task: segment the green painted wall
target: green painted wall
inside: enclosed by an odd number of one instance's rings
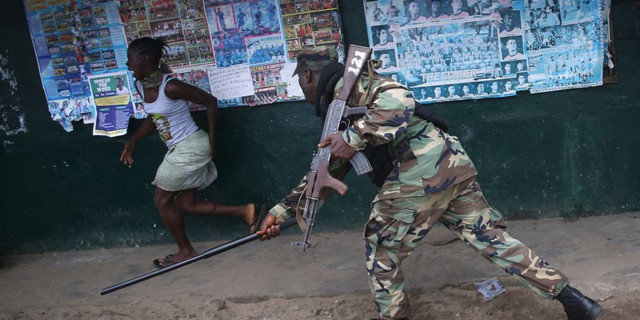
[[[117,161],[126,137],[110,138],[91,136],[91,125],[74,122],[74,132],[67,133],[49,117],[21,1],[10,0],[0,13],[0,59],[7,59],[2,71],[13,75],[0,81],[0,188],[1,200],[0,252],[33,252],[173,243],[152,205],[153,188],[150,183],[166,148],[155,135],[140,143],[135,154],[135,165],[129,169]],[[519,93],[517,97],[473,102],[448,103],[434,107],[449,122],[451,131],[460,137],[479,169],[479,178],[489,201],[510,219],[568,217],[621,212],[640,209],[640,166],[638,144],[640,109],[639,63],[640,38],[617,40],[619,83],[600,87],[534,95]],[[308,104],[300,103],[283,103],[271,106],[231,108],[220,111],[217,164],[220,172],[219,180],[199,194],[204,198],[231,204],[251,202],[273,204],[289,191],[307,170],[320,133],[319,123]],[[347,179],[350,190],[347,196],[334,198],[319,214],[317,230],[359,230],[368,216],[368,206],[376,191],[366,179],[350,175]],[[227,218],[187,218],[187,228],[193,240],[231,239],[246,234],[240,222]],[[362,45],[367,42],[361,1],[342,0],[341,5],[347,42]],[[638,11],[632,2],[625,2],[615,12],[625,24],[639,21]],[[204,112],[195,114],[199,124],[205,126]],[[141,122],[133,120],[129,128],[132,133]]]

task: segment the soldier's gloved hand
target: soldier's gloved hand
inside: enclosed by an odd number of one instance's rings
[[[352,147],[345,142],[342,136],[341,130],[340,132],[333,134],[329,136],[317,146],[321,148],[326,146],[331,145],[331,155],[336,158],[348,160],[352,158],[356,152]]]

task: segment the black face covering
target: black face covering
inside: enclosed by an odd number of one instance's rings
[[[337,62],[334,62],[324,67],[325,68],[321,72],[316,90],[316,96],[315,107],[316,115],[320,117],[323,123],[326,116],[328,107],[334,97],[334,88],[337,82],[342,78],[345,66]]]

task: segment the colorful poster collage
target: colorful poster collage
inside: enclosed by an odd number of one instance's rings
[[[251,106],[269,104],[280,101],[302,100],[297,81],[291,75],[296,55],[303,45],[333,44],[343,49],[341,26],[336,1],[249,0],[240,2],[224,0],[204,0],[205,13],[212,42],[215,66],[206,66],[210,79],[220,79],[221,69],[227,68],[233,77],[226,76],[230,83],[211,83],[211,93],[220,98],[218,104],[222,107],[242,105]],[[253,92],[241,90],[248,81]],[[231,92],[236,96],[230,97]],[[236,89],[231,91],[230,86]]]
[[[295,80],[289,75],[297,53],[302,45],[333,44],[343,49],[341,26],[336,1],[294,1],[258,0],[237,1],[219,0],[121,0],[120,12],[125,26],[128,42],[142,36],[163,36],[171,42],[170,58],[166,61],[174,70],[176,76],[186,82],[199,87],[219,98],[219,107],[266,105],[280,101],[302,100]],[[192,110],[200,110],[203,106],[192,106]],[[297,32],[289,34],[287,30],[294,28]],[[304,27],[304,32],[298,31]]]
[[[285,49],[278,3],[271,0],[256,0],[240,2],[207,0],[205,4],[205,10],[209,24],[210,35],[213,43],[216,66],[209,70],[210,79],[221,79],[212,84],[212,93],[217,96],[225,98],[218,101],[221,106],[269,104],[277,100],[263,101],[259,99],[263,90],[259,83],[252,82],[252,75],[251,71],[254,66],[271,66],[278,74],[286,60]],[[286,95],[280,101],[295,100],[300,98]],[[230,71],[233,77],[225,77],[224,70],[215,70],[226,68]]]
[[[117,8],[118,4],[113,2],[95,3],[87,4],[83,2],[67,0],[25,0],[25,6],[33,43],[41,76],[42,83],[48,102],[50,114],[53,120],[59,122],[66,131],[73,131],[72,121],[82,120],[86,123],[94,123],[96,113],[87,78],[89,74],[100,74],[126,69],[126,44]]]
[[[337,1],[325,0],[295,1],[291,0],[280,0],[281,11],[289,61],[295,61],[298,52],[305,46],[323,45],[334,46],[338,47],[338,52],[343,53],[343,38],[341,30],[341,21]]]
[[[62,126],[65,131],[69,132],[73,131],[73,126],[72,121],[83,120],[85,124],[94,123],[96,116],[96,110],[95,105],[91,97],[84,98],[76,98],[68,99],[48,100],[48,109],[51,116],[52,120],[57,122]]]
[[[211,63],[215,62],[212,52],[211,41],[208,34],[206,18],[201,0],[119,0],[120,6],[119,11],[122,22],[125,27],[125,31],[128,42],[143,37],[164,38],[170,46],[168,53],[165,57],[167,64],[175,67],[180,66]]]
[[[600,3],[596,0],[528,0],[525,14],[527,26],[526,32],[527,44],[529,51],[529,59],[532,69],[530,73],[531,91],[533,93],[597,86],[603,84],[603,42],[601,12]]]
[[[370,44],[374,49],[373,57],[381,61],[378,72],[393,78],[409,87],[418,101],[425,104],[446,101],[505,97],[515,95],[517,91],[529,90],[534,93],[575,87],[559,76],[563,80],[549,82],[553,77],[544,66],[548,60],[570,60],[579,65],[579,75],[585,74],[584,69],[589,68],[588,79],[580,85],[589,86],[601,84],[601,77],[602,61],[601,37],[596,31],[599,26],[599,13],[597,4],[593,9],[580,6],[590,18],[581,20],[574,26],[568,23],[556,26],[568,34],[593,36],[591,43],[581,49],[558,46],[553,55],[531,45],[530,34],[542,28],[546,31],[555,22],[549,21],[542,25],[533,23],[531,13],[531,0],[386,0],[370,1],[364,0],[364,6]],[[584,64],[578,50],[585,52]],[[594,0],[574,0],[581,3]],[[539,0],[551,2],[556,0]]]
[[[174,70],[175,76],[218,97],[220,107],[265,105],[276,102],[302,100],[303,96],[293,73],[296,55],[302,47],[322,44],[335,45],[344,57],[341,23],[336,0],[295,1],[291,0],[252,0],[240,1],[218,0],[23,0],[27,14],[47,99],[50,103],[51,116],[62,124],[66,130],[72,130],[71,121],[81,119],[93,123],[97,115],[87,76],[124,72],[132,85],[134,81],[126,66],[126,51],[128,43],[140,37],[162,37],[170,45],[164,61]],[[141,98],[135,89],[131,91],[131,99],[135,106],[130,114],[136,118],[146,118]],[[71,106],[90,106],[91,112],[72,112]],[[191,106],[191,110],[201,110],[203,106]]]
[[[211,93],[210,83],[207,72],[201,68],[195,67],[186,67],[184,68],[173,69],[173,76],[182,81],[188,83],[205,91]],[[190,104],[190,111],[197,111],[206,110],[205,106],[193,104]]]

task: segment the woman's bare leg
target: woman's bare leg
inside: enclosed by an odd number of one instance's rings
[[[166,191],[157,187],[154,197],[154,203],[164,223],[175,240],[179,248],[178,252],[168,259],[171,262],[179,262],[197,254],[189,241],[181,214],[174,202],[177,192]]]
[[[236,217],[241,219],[249,226],[255,222],[256,216],[255,207],[253,203],[242,205],[226,205],[213,202],[206,200],[195,200],[196,189],[182,191],[175,199],[176,205],[180,212],[185,214],[201,216],[218,215],[224,215]]]

